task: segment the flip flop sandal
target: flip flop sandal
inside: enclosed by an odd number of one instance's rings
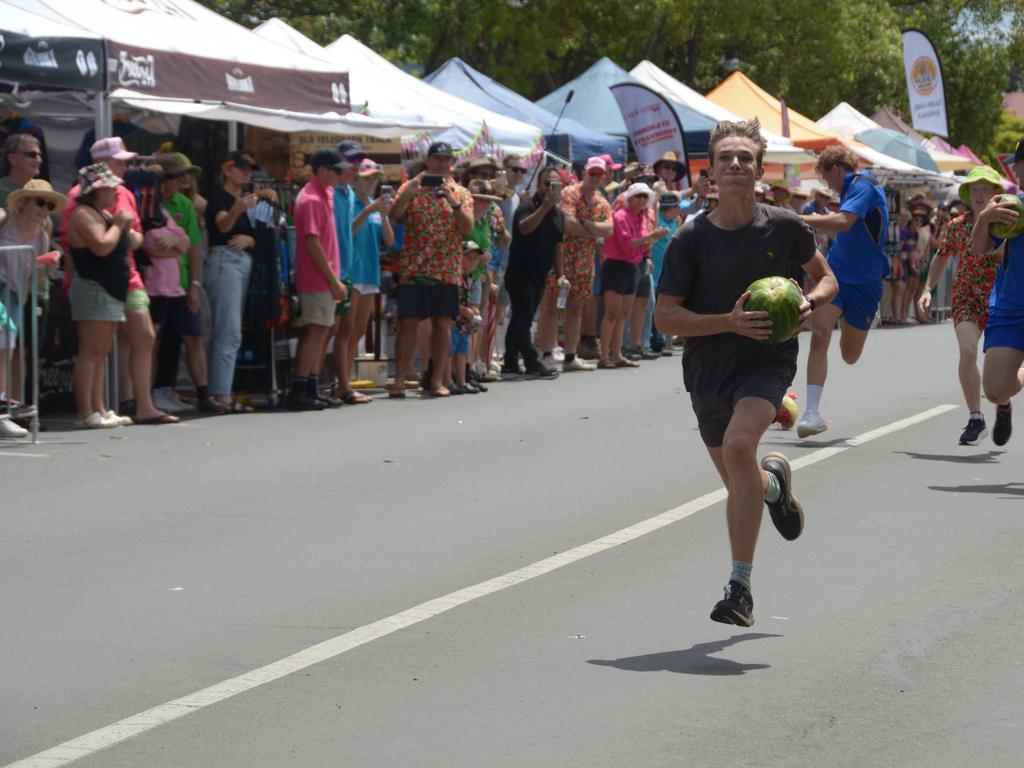
[[[388,394],[388,399],[406,399],[406,392],[404,388],[399,389],[397,388],[391,388],[387,388]]]
[[[255,412],[252,407],[236,401],[232,401],[230,405],[225,406],[225,414],[250,414]]]
[[[373,401],[372,399],[354,390],[349,390],[348,392],[342,393],[338,396],[344,403],[348,405],[367,404]]]
[[[607,370],[614,369],[618,366],[613,362],[609,360],[601,360],[598,365],[598,368]]]
[[[170,414],[161,414],[160,416],[144,419],[134,418],[134,425],[159,425],[176,424],[180,422],[180,419]]]
[[[624,359],[614,363],[614,368],[636,368],[641,367],[639,363],[628,359]]]

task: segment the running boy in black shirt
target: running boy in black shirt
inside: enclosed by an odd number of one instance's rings
[[[757,121],[720,122],[712,133],[709,146],[710,176],[720,190],[717,210],[686,223],[668,245],[654,322],[665,333],[685,336],[683,360],[684,379],[703,440],[727,490],[727,518],[733,564],[724,599],[715,605],[710,618],[726,624],[753,625],[750,573],[763,506],[766,501],[774,524],[785,539],[797,539],[803,528],[803,511],[793,494],[790,464],[781,453],[768,453],[758,464],[757,447],[796,375],[798,346],[795,337],[779,344],[766,344],[772,325],[767,312],[745,312],[748,284],[767,276],[786,276],[789,265],[798,264],[817,284],[801,305],[801,320],[835,296],[839,287],[823,256],[816,250],[813,231],[791,210],[766,206],[755,201],[755,183],[761,179],[766,145]]]

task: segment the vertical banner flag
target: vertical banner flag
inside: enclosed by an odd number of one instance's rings
[[[903,30],[904,63],[906,79],[910,101],[912,124],[915,129],[928,131],[944,137],[949,137],[945,93],[940,61],[931,41],[923,32],[913,29]]]
[[[668,151],[675,152],[686,170],[681,182],[684,188],[690,186],[690,172],[682,124],[671,104],[660,94],[646,86],[635,83],[621,83],[609,87],[617,102],[638,159],[642,163],[652,165]]]

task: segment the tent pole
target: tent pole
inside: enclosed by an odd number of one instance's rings
[[[231,152],[238,150],[238,125],[237,121],[228,121],[228,151]]]
[[[109,96],[106,91],[98,91],[94,98],[95,110],[95,139],[110,137],[113,133],[112,118]],[[118,378],[118,345],[115,340],[108,360],[105,391],[107,406],[114,411],[119,403]]]

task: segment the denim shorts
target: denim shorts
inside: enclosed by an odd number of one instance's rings
[[[453,329],[451,333],[451,343],[449,353],[451,355],[469,355],[469,336],[459,331]]]

